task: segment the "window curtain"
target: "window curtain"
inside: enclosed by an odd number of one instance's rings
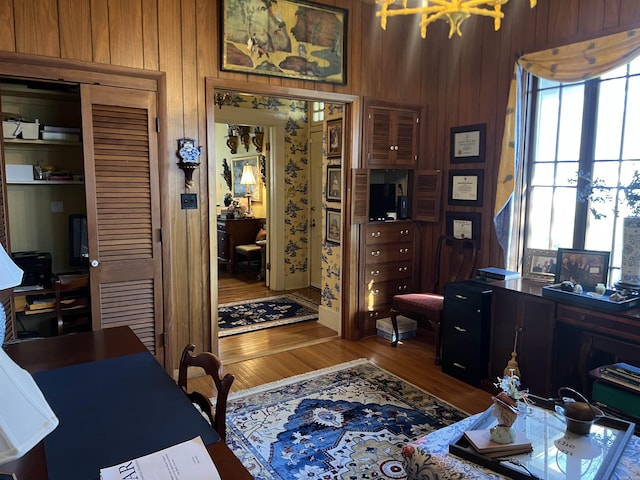
[[[600,76],[605,72],[625,64],[640,54],[640,28],[629,31],[578,43],[523,55],[516,62],[510,88],[506,113],[494,211],[494,223],[499,244],[503,250],[505,265],[512,270],[518,270],[520,259],[520,227],[519,216],[513,213],[519,212],[522,193],[521,186],[523,175],[524,127],[526,120],[524,105],[525,101],[527,74],[559,82],[572,82],[585,80]],[[511,248],[515,244],[518,248]]]

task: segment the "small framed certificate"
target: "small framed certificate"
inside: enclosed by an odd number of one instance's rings
[[[449,193],[448,204],[453,205],[482,206],[483,200],[483,185],[484,171],[480,169],[475,170],[453,170],[449,172]]]
[[[460,163],[485,162],[486,136],[486,124],[471,125],[451,128],[450,149],[450,161],[453,163]]]
[[[474,240],[478,249],[480,248],[480,223],[481,217],[480,213],[454,212],[446,212],[446,234],[459,239],[469,238]]]

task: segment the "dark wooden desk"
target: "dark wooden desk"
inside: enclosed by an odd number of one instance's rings
[[[29,341],[7,345],[5,350],[13,360],[32,374],[38,372],[62,367],[138,353],[145,352],[146,348],[128,327],[118,327],[103,330]],[[47,480],[48,474],[43,441],[39,442],[33,449],[20,459],[3,465],[1,470],[15,472],[18,479]],[[253,478],[223,441],[206,446],[223,480],[224,479],[249,480]]]

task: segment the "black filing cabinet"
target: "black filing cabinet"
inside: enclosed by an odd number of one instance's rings
[[[444,312],[442,330],[442,371],[471,385],[479,387],[482,380],[487,378],[490,341],[491,307],[491,296],[492,292],[490,286],[479,281],[470,280],[466,281],[449,283],[445,285],[444,300]]]

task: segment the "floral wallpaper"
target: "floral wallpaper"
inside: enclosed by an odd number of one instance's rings
[[[308,197],[309,193],[308,110],[306,101],[263,96],[242,95],[230,92],[225,101],[225,106],[263,110],[269,110],[287,114],[288,118],[285,127],[285,178],[287,200],[285,204],[285,241],[283,246],[285,255],[285,276],[307,271],[309,262],[308,258],[309,212]],[[340,268],[341,246],[324,241],[322,251],[322,304],[337,312],[340,308]],[[327,114],[340,118],[344,107],[340,105],[331,105],[327,110]],[[340,163],[340,159],[331,158],[331,164]],[[323,175],[323,199],[325,188],[326,175]],[[323,165],[327,165],[327,158],[324,154]],[[326,201],[322,208],[326,209]]]
[[[335,311],[339,311],[340,307],[341,293],[341,246],[331,242],[327,242],[325,237],[323,242],[322,255],[322,287],[321,296],[323,305]],[[325,121],[340,119],[343,117],[344,105],[340,104],[325,104]],[[342,157],[337,157],[327,158],[326,154],[328,141],[327,134],[327,128],[324,129],[323,168],[326,173],[326,166],[338,166],[342,165]],[[341,209],[341,202],[327,202],[327,192],[326,175],[323,175],[323,209],[326,213],[326,208],[337,209]],[[323,215],[323,231],[326,232],[326,224],[327,214]],[[344,191],[344,175],[342,182],[343,186],[342,191]]]

